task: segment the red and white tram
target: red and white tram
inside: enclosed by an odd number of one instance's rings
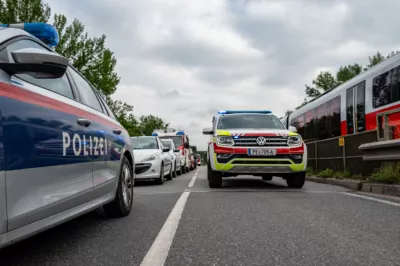
[[[304,106],[296,110],[288,116],[281,118],[281,120],[287,127],[291,125],[296,127],[305,140],[324,139],[376,129],[378,121],[377,114],[398,108],[400,108],[400,54],[397,54],[335,88],[314,99]],[[394,126],[393,138],[400,138],[400,111],[388,115],[389,125]]]

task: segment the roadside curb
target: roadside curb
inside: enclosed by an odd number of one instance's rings
[[[400,185],[379,184],[375,183],[369,183],[366,181],[352,180],[346,179],[348,180],[343,180],[331,178],[323,178],[311,176],[305,178],[307,179],[305,180],[317,183],[334,185],[343,187],[357,191],[367,192],[377,194],[382,194],[400,197]]]

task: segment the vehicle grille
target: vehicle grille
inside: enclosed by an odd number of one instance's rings
[[[246,147],[251,147],[255,146],[260,147],[284,146],[288,146],[287,142],[288,138],[287,136],[265,136],[266,141],[264,145],[263,146],[259,146],[256,141],[258,137],[256,136],[254,137],[243,137],[234,140],[235,144],[234,143],[235,146]]]

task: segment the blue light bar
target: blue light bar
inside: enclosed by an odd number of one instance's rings
[[[57,30],[51,25],[46,23],[40,22],[36,23],[29,23],[7,24],[0,24],[0,27],[4,27],[15,28],[21,29],[29,33],[42,41],[48,45],[53,47],[58,45],[59,41],[59,36]]]
[[[158,133],[152,133],[151,136],[158,136]]]
[[[177,137],[178,136],[181,136],[185,134],[184,131],[180,131],[176,132]]]
[[[267,110],[229,110],[227,111],[220,111],[217,113],[222,114],[241,114],[239,113],[248,114],[268,114],[272,113],[271,111]]]

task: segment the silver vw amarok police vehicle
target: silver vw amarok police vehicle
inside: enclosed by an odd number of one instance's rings
[[[133,169],[134,163],[130,139],[128,133],[116,120],[103,98],[82,75],[69,64],[69,60],[55,53],[52,48],[58,43],[58,33],[52,26],[44,23],[24,23],[22,24],[0,25],[0,247],[4,246],[32,235],[92,210],[100,208],[109,216],[115,217],[128,215],[132,208],[133,194]]]

